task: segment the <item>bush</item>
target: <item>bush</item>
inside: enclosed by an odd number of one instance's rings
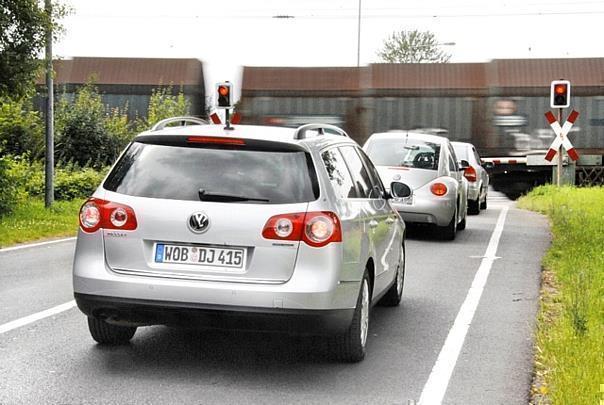
[[[10,213],[15,207],[18,201],[18,189],[15,183],[15,181],[10,172],[10,157],[4,156],[0,158],[0,216]]]
[[[34,159],[42,157],[44,152],[44,125],[39,112],[33,111],[29,101],[23,100],[13,100],[6,98],[0,98],[0,144],[4,144],[4,154],[13,155],[20,155],[27,154]]]
[[[56,170],[54,195],[57,200],[69,200],[79,198],[87,198],[95,191],[102,181],[106,173],[106,170],[98,171],[89,167],[80,169],[76,167],[67,167]]]
[[[147,117],[146,119],[138,119],[136,125],[136,132],[141,132],[147,130],[156,123],[164,119],[177,116],[184,116],[189,115],[191,106],[189,101],[185,97],[181,90],[177,95],[174,95],[171,86],[154,89],[150,98]]]
[[[58,160],[63,163],[74,163],[82,167],[87,166],[98,168],[108,165],[114,162],[119,154],[122,142],[119,137],[111,133],[111,129],[121,128],[114,122],[117,114],[118,124],[122,114],[119,110],[112,115],[106,114],[105,107],[97,90],[92,84],[88,84],[78,89],[73,103],[70,103],[63,97],[58,104],[57,111],[57,142],[56,149]]]

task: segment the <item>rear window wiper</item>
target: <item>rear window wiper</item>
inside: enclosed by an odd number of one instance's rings
[[[239,202],[248,201],[265,202],[269,202],[268,199],[249,197],[230,194],[220,193],[216,193],[208,192],[204,189],[199,189],[198,194],[200,201],[228,202]]]

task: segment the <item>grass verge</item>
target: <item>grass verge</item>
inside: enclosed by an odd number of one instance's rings
[[[570,404],[597,404],[604,399],[604,309],[604,187],[585,188],[541,186],[519,200],[518,205],[523,208],[541,212],[549,217],[552,225],[553,241],[543,261],[544,268],[541,301],[537,324],[535,369],[537,385],[534,389],[535,403]]]
[[[45,238],[71,236],[75,236],[78,226],[78,215],[79,209],[83,201],[78,199],[70,201],[56,201],[50,209],[45,209],[43,201],[38,199],[31,199],[19,205],[10,215],[0,217],[0,247],[6,247],[18,243],[28,242]]]

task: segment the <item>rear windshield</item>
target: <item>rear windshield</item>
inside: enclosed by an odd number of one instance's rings
[[[468,149],[465,145],[461,145],[455,144],[452,143],[456,156],[458,159],[469,160],[468,157]]]
[[[380,166],[400,166],[434,170],[438,169],[440,150],[440,145],[435,143],[406,138],[398,139],[372,139],[367,146],[367,153],[375,165]]]
[[[221,200],[225,202],[281,204],[313,201],[318,198],[318,189],[315,171],[310,156],[302,151],[271,151],[236,149],[216,149],[146,144],[135,142],[128,149],[109,175],[103,187],[110,191],[133,196],[179,200],[200,201],[200,193],[206,196],[236,196],[237,198]]]

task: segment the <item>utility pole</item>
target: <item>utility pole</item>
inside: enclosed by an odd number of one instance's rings
[[[51,0],[45,0],[45,11],[48,17],[48,26],[46,32],[46,48],[45,52],[46,76],[47,97],[46,104],[46,125],[45,138],[46,142],[45,157],[45,207],[50,207],[54,201],[54,189],[53,185],[54,171],[54,96],[53,75],[52,34],[52,7]]]
[[[361,0],[359,0],[358,3],[358,20],[357,41],[357,67],[360,67],[360,49],[361,29]]]

